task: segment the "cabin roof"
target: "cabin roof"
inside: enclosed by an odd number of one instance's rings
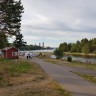
[[[2,51],[6,51],[13,48],[19,50],[17,48],[13,47],[5,47],[7,48],[3,48]]]

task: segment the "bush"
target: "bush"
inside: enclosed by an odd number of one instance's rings
[[[56,59],[59,59],[63,57],[64,55],[63,51],[58,48],[56,50],[55,48],[54,54],[56,57]]]
[[[70,62],[72,62],[72,57],[67,57],[67,61]]]

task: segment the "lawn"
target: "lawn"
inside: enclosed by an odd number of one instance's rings
[[[28,61],[23,59],[15,60],[5,59],[1,58],[3,59],[0,59],[0,96],[71,96],[70,93],[65,90],[55,81],[44,72],[39,65],[34,62],[33,62],[29,60]]]

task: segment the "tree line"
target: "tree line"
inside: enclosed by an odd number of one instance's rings
[[[43,47],[35,45],[25,45],[27,46],[23,46],[19,49],[22,50],[36,50],[45,49]]]
[[[20,50],[37,50],[50,49],[54,49],[51,47],[46,47],[46,48],[41,46],[35,45],[28,45],[20,47]]]
[[[5,48],[3,47],[8,47],[10,45],[8,41],[9,38],[15,37],[14,41],[13,42],[14,46],[18,48],[19,48],[24,45],[27,43],[25,41],[24,43],[23,36],[21,33],[21,28],[20,30],[21,26],[21,22],[20,24],[21,20],[22,14],[24,11],[23,5],[21,4],[21,0],[0,0],[0,49]]]
[[[86,38],[83,39],[79,41],[76,41],[76,43],[65,43],[67,42],[62,43],[59,45],[59,49],[63,51],[64,52],[73,52],[84,53],[88,54],[86,53],[95,53],[96,55],[96,38],[93,38],[89,40]]]

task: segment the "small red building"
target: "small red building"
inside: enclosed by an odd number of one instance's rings
[[[17,59],[18,57],[18,49],[14,47],[7,47],[2,50],[2,51],[4,55],[5,58],[12,59]]]

